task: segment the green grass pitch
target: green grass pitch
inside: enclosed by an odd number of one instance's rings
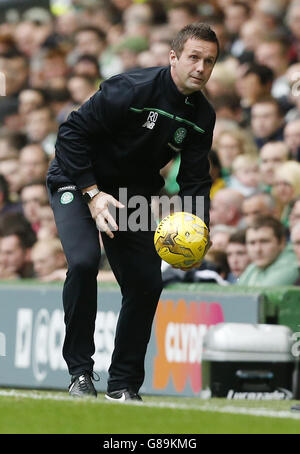
[[[158,396],[144,396],[144,403],[125,403],[125,404],[106,402],[103,395],[99,394],[97,399],[76,399],[68,397],[67,393],[60,392],[9,390],[0,390],[0,434],[296,434],[300,433],[300,414],[289,410],[294,401],[231,401],[224,399],[203,400],[195,398],[185,398]]]

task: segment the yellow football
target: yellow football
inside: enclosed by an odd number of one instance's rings
[[[160,223],[155,231],[154,242],[156,250],[160,257],[169,264],[175,267],[182,268],[189,268],[201,263],[206,252],[209,240],[209,234],[208,229],[204,222],[198,217],[192,214],[185,212],[176,212],[164,218]]]

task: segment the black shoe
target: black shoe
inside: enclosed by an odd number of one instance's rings
[[[83,397],[90,396],[97,397],[97,393],[95,388],[92,382],[93,375],[88,373],[85,373],[79,376],[72,376],[71,383],[69,386],[69,395],[75,397]]]
[[[129,389],[123,389],[115,391],[109,392],[108,392],[104,395],[107,400],[119,402],[130,401],[142,401],[142,400],[141,396],[137,393],[136,393]]]

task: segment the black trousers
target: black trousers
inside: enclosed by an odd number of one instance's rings
[[[129,231],[114,231],[114,238],[110,239],[106,234],[102,233],[103,244],[112,269],[120,286],[122,295],[122,304],[116,329],[114,350],[109,370],[108,391],[129,387],[137,393],[144,380],[144,360],[157,304],[162,290],[161,261],[155,250],[153,240],[154,231]],[[101,251],[99,241],[99,233],[88,207],[82,199],[80,189],[67,190],[74,196],[63,196],[65,191],[59,189],[49,196],[59,234],[68,264],[68,269],[63,291],[63,300],[66,330],[63,348],[63,355],[71,375],[79,375],[85,372],[92,372],[94,363],[92,356],[95,352],[94,337],[95,321],[97,310],[97,277]]]

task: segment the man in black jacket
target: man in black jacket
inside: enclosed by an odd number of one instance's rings
[[[145,197],[149,201],[165,184],[159,172],[177,153],[181,152],[181,164],[177,179],[180,188],[179,197],[189,196],[192,200],[192,210],[195,214],[197,197],[204,197],[204,220],[209,226],[209,195],[211,184],[208,155],[211,146],[215,117],[214,110],[201,92],[210,76],[218,55],[219,47],[215,33],[206,24],[192,24],[187,26],[175,37],[170,55],[170,66],[136,70],[115,76],[102,83],[99,91],[77,111],[72,112],[66,122],[61,125],[56,146],[56,156],[50,167],[47,182],[58,230],[68,263],[68,271],[63,293],[66,329],[63,353],[71,376],[70,395],[97,395],[92,381],[94,345],[93,338],[97,305],[97,277],[100,255],[99,230],[106,233],[102,235],[104,247],[112,269],[120,286],[123,299],[117,326],[106,397],[111,400],[141,400],[138,391],[144,380],[144,360],[156,308],[162,288],[161,263],[153,244],[153,229],[149,228],[136,231],[129,229],[118,229],[118,219],[111,214],[108,207],[114,207],[120,217],[124,205],[117,200],[120,188],[125,188],[129,197],[137,195]]]

